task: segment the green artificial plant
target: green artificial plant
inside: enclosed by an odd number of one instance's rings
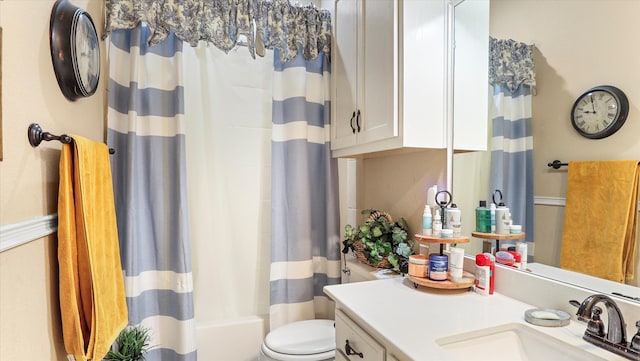
[[[105,361],[141,361],[145,359],[144,355],[150,348],[149,344],[150,338],[149,329],[139,325],[134,326],[129,326],[122,330],[118,336],[112,348],[103,359]]]
[[[410,255],[413,254],[413,241],[408,239],[408,226],[404,218],[401,218],[396,221],[390,221],[384,212],[368,209],[361,212],[368,217],[357,229],[350,225],[345,225],[345,235],[342,252],[346,254],[349,250],[354,251],[356,250],[354,245],[356,241],[361,241],[364,247],[364,254],[370,264],[377,264],[386,257],[394,270],[402,272],[406,272],[401,265],[406,263]]]

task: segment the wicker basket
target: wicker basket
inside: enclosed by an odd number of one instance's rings
[[[364,244],[360,240],[356,240],[353,244],[355,251],[356,258],[361,262],[372,267],[379,268],[383,268],[387,269],[392,267],[391,263],[388,261],[387,257],[385,257],[377,263],[373,264],[367,259],[367,255],[365,253]],[[384,217],[391,223],[393,223],[393,218],[387,212],[381,211],[378,211],[371,213],[367,220],[372,220],[376,219],[380,217]]]
[[[392,267],[391,263],[388,260],[386,256],[376,264],[370,263],[365,253],[364,248],[364,244],[360,240],[356,240],[353,244],[355,251],[356,258],[361,262],[372,267],[379,268],[383,268],[387,269]]]

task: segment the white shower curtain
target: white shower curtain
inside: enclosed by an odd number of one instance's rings
[[[217,48],[200,43],[196,48],[184,47],[185,105],[187,144],[187,164],[190,224],[194,273],[194,301],[198,321],[229,321],[252,316],[266,317],[269,305],[269,263],[270,225],[271,101],[273,69],[273,51],[267,51],[265,57],[253,59],[248,56],[246,47],[241,47],[226,54]]]

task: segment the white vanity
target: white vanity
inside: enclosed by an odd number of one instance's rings
[[[419,287],[417,290],[409,279],[399,278],[329,286],[323,289],[336,303],[336,360],[466,360],[469,352],[474,352],[473,360],[512,360],[515,352],[535,352],[525,350],[526,342],[539,342],[532,349],[576,360],[627,360],[581,339],[587,325],[576,321],[574,308],[568,303],[569,299],[581,300],[595,292],[520,272],[501,268],[496,271],[496,294],[489,296],[484,296],[465,290],[451,291]],[[544,327],[531,325],[524,320],[525,311],[533,308],[547,308],[562,309],[573,316],[568,326],[560,327]],[[626,319],[628,340],[635,334],[634,323],[640,319],[640,304],[615,298]],[[532,300],[523,302],[512,295],[519,293]],[[533,357],[546,357],[536,352]],[[540,297],[530,296],[536,292]],[[509,288],[505,295],[505,287]]]

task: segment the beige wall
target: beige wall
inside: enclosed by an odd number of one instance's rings
[[[623,159],[640,159],[640,47],[634,45],[634,40],[640,32],[640,24],[636,18],[640,11],[640,1],[618,0],[589,1],[585,0],[548,0],[491,0],[491,35],[498,38],[510,38],[535,45],[536,76],[538,93],[533,97],[534,175],[534,194],[538,197],[565,197],[567,176],[566,169],[556,170],[547,167],[547,163],[557,159],[564,161]],[[571,127],[569,115],[572,104],[579,95],[591,87],[605,84],[617,86],[625,92],[630,102],[629,116],[624,126],[615,134],[602,140],[591,140],[582,137]],[[536,258],[548,264],[558,265],[562,222],[564,215],[562,207],[537,205],[535,211],[536,226],[535,230]]]
[[[45,142],[37,148],[31,148],[26,136],[29,123],[38,122],[44,130],[58,135],[65,133],[80,135],[97,140],[104,140],[105,68],[105,59],[103,54],[100,88],[92,97],[71,102],[62,95],[53,72],[49,47],[49,23],[53,0],[0,0],[0,25],[3,29],[2,54],[2,132],[3,159],[0,163],[0,226],[37,218],[56,213],[57,203],[58,164],[61,145],[57,142]],[[0,253],[0,360],[61,360],[65,358],[61,334],[57,287],[56,237],[52,235]],[[77,0],[72,3],[88,10],[99,29],[103,27],[103,0]],[[104,42],[100,49],[105,53]]]
[[[371,208],[388,211],[394,219],[405,218],[409,225],[410,236],[421,231],[424,206],[427,202],[426,191],[430,186],[435,185],[441,190],[446,188],[446,150],[423,150],[415,152],[383,156],[361,160],[361,164],[358,170],[357,204],[359,210]],[[363,222],[363,217],[358,213],[358,223]]]

